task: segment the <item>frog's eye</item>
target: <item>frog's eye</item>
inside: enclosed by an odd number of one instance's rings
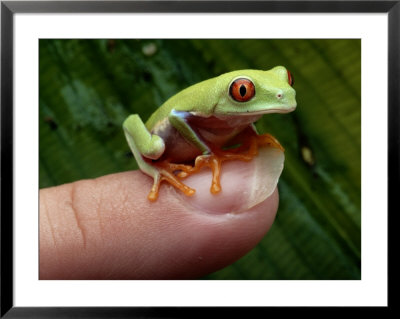
[[[289,85],[292,86],[293,86],[294,82],[294,80],[293,76],[289,70],[287,70],[288,80]]]
[[[253,83],[253,82],[248,79],[244,78],[239,78],[234,81],[231,85],[229,89],[229,93],[234,100],[240,102],[244,102],[248,101],[255,96],[255,87]]]

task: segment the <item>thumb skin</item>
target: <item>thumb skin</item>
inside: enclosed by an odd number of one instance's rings
[[[138,171],[113,174],[90,180],[85,180],[40,190],[40,279],[194,279],[227,266],[248,252],[262,239],[273,223],[278,207],[278,193],[276,188],[266,199],[250,208],[243,210],[246,182],[246,176],[253,174],[253,166],[242,162],[228,162],[223,166],[222,194],[210,195],[208,188],[211,182],[211,174],[209,170],[204,170],[194,176],[189,176],[185,182],[196,189],[196,193],[191,199],[180,193],[168,184],[162,184],[158,200],[154,202],[148,201],[147,195],[152,185],[152,179]]]

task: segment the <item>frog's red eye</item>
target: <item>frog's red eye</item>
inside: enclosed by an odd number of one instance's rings
[[[292,86],[293,86],[294,82],[294,80],[293,76],[289,70],[287,70],[288,80],[289,85]]]
[[[233,99],[239,102],[244,102],[248,101],[255,96],[255,87],[253,83],[253,82],[248,79],[244,78],[239,78],[234,81],[231,85],[229,91],[230,94]]]

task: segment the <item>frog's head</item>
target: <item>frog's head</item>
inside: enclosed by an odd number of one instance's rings
[[[278,66],[268,71],[254,70],[243,70],[227,73],[219,77],[217,81],[217,86],[220,90],[220,97],[217,104],[214,109],[214,115],[218,116],[233,115],[260,115],[270,113],[285,113],[293,111],[296,107],[295,91],[292,87],[293,83],[293,78],[290,72],[282,66]]]

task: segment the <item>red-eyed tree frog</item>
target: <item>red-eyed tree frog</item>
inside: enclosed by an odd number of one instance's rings
[[[279,65],[267,71],[259,70],[239,70],[223,74],[188,87],[170,98],[153,113],[145,124],[137,114],[130,115],[123,123],[123,128],[128,143],[141,170],[155,180],[148,197],[149,201],[155,201],[158,196],[159,186],[162,181],[167,181],[188,196],[194,195],[195,190],[184,184],[181,180],[206,166],[211,168],[213,175],[210,191],[215,194],[221,191],[220,179],[221,163],[228,160],[250,161],[256,155],[259,146],[266,145],[283,149],[277,140],[269,134],[258,135],[253,123],[264,114],[273,113],[285,113],[293,111],[296,107],[295,92],[293,88],[293,77],[287,69]]]

